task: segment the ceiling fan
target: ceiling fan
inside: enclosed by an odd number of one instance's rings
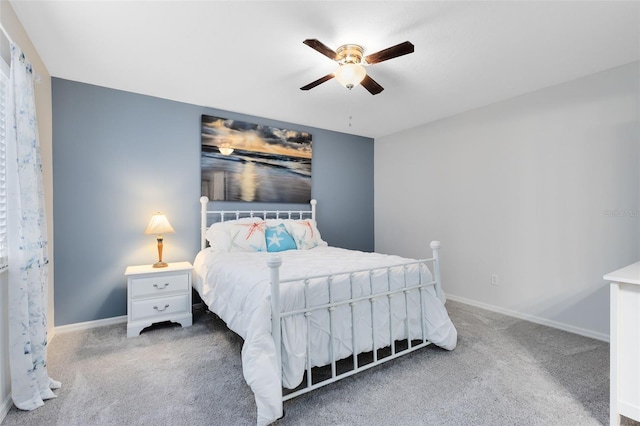
[[[361,46],[353,44],[346,44],[341,46],[335,51],[316,39],[306,39],[303,43],[331,59],[338,62],[339,66],[334,73],[329,74],[300,88],[302,90],[309,90],[335,77],[341,84],[349,90],[360,84],[374,96],[385,89],[369,76],[368,76],[364,67],[378,63],[414,52],[414,45],[408,41],[399,44],[369,55],[363,56],[364,49]]]

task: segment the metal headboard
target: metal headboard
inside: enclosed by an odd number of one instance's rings
[[[201,209],[201,250],[207,246],[207,242],[205,236],[208,227],[211,223],[220,222],[248,217],[260,217],[264,219],[299,219],[310,218],[316,221],[316,208],[317,202],[314,198],[310,202],[310,206],[308,210],[303,209],[301,210],[231,210],[227,211],[223,210],[208,210],[209,197],[205,196],[200,197]],[[214,220],[209,221],[210,217]]]

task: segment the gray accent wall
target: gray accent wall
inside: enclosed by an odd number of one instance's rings
[[[142,234],[151,216],[156,210],[165,213],[177,233],[165,236],[163,261],[193,261],[199,248],[200,146],[200,118],[205,114],[309,132],[313,134],[313,164],[312,197],[318,200],[318,225],[322,236],[330,245],[366,251],[374,249],[374,225],[373,200],[374,146],[372,139],[198,106],[54,78],[52,82],[53,104],[53,199],[55,282],[55,325],[59,326],[126,315],[126,283],[124,272],[128,265],[150,264],[158,260],[155,237]],[[217,203],[225,208],[247,208],[247,203]],[[282,204],[254,204],[253,207],[284,209]]]

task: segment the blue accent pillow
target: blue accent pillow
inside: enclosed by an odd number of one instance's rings
[[[278,252],[288,250],[297,249],[296,243],[291,235],[287,231],[283,223],[278,225],[279,226],[267,227],[265,231],[265,238],[268,252]]]

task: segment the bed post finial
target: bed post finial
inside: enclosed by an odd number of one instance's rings
[[[205,249],[206,245],[205,235],[207,226],[207,211],[209,199],[207,196],[200,196],[201,210],[201,245],[200,250]]]
[[[441,281],[439,252],[441,244],[439,241],[433,241],[429,244],[433,252],[434,266],[434,279],[436,282],[436,291],[437,295],[444,304],[446,301],[446,297],[443,291]]]

